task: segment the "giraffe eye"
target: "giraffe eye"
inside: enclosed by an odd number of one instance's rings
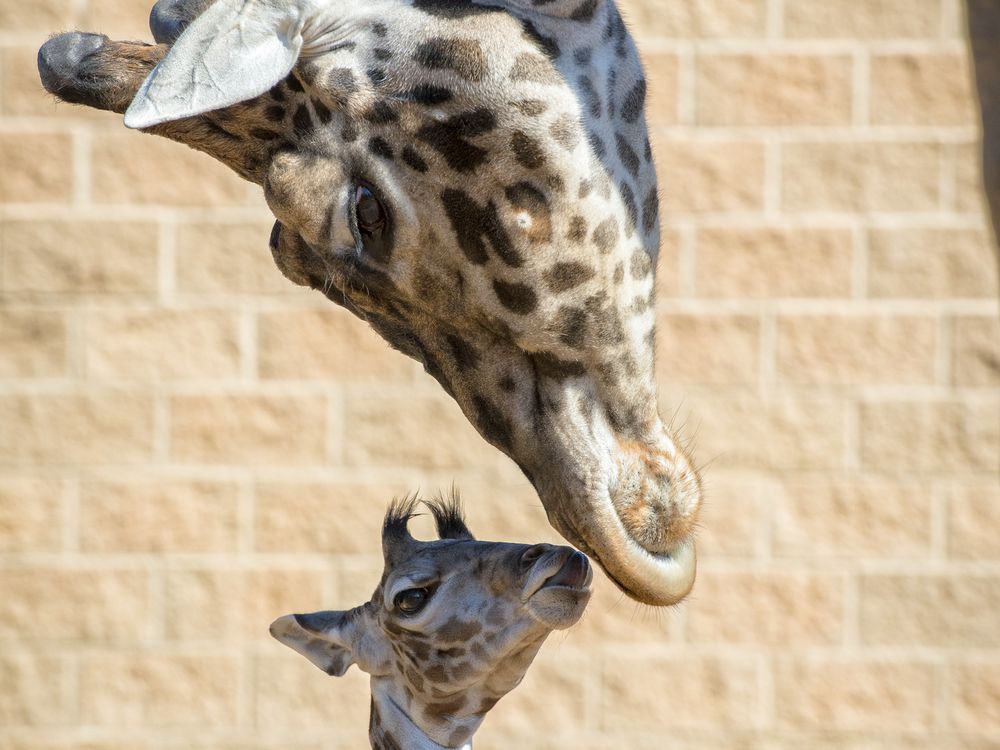
[[[411,615],[420,611],[425,605],[429,597],[429,592],[427,588],[415,588],[402,591],[395,596],[394,603],[395,607],[404,614]]]

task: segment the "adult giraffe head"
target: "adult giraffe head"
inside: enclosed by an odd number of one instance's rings
[[[317,289],[369,323],[393,346],[423,363],[487,440],[514,459],[538,491],[553,527],[596,560],[627,595],[649,604],[673,604],[688,594],[695,576],[694,532],[701,495],[698,473],[658,416],[654,369],[654,272],[659,243],[656,177],[644,117],[646,83],[634,45],[612,0],[273,0],[160,0],[150,20],[159,45],[115,42],[97,34],[67,33],[49,40],[39,52],[39,70],[46,89],[66,101],[125,113],[125,123],[207,152],[262,188],[276,219],[270,247],[278,266],[291,281]]]

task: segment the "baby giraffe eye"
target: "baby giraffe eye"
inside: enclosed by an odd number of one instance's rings
[[[370,187],[364,185],[357,185],[355,192],[355,210],[358,228],[362,235],[363,240],[377,239],[385,228],[386,220],[386,212],[381,202]]]
[[[423,608],[429,597],[429,592],[427,588],[406,589],[395,596],[394,603],[395,607],[403,614],[410,615],[417,613]]]

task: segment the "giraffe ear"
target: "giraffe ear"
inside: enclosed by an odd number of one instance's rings
[[[296,63],[303,45],[304,15],[301,2],[275,2],[271,0],[217,0],[185,29],[162,60],[146,78],[125,114],[125,126],[141,129],[227,107],[263,94],[288,75]]]
[[[332,676],[342,676],[355,661],[352,644],[353,638],[352,618],[348,616],[350,612],[338,611],[326,611],[307,614],[286,615],[275,620],[270,627],[271,636],[301,654],[318,667]]]

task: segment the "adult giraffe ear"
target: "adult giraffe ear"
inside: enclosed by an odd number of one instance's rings
[[[130,128],[141,129],[227,107],[263,94],[288,75],[297,61],[303,46],[303,31],[308,3],[298,0],[216,0],[184,30],[163,59],[146,78],[125,114],[124,124]]]
[[[282,616],[271,624],[269,633],[279,641],[301,654],[318,667],[332,676],[342,676],[356,660],[354,652],[355,637],[352,612],[338,611],[324,611],[307,614],[295,614]]]

